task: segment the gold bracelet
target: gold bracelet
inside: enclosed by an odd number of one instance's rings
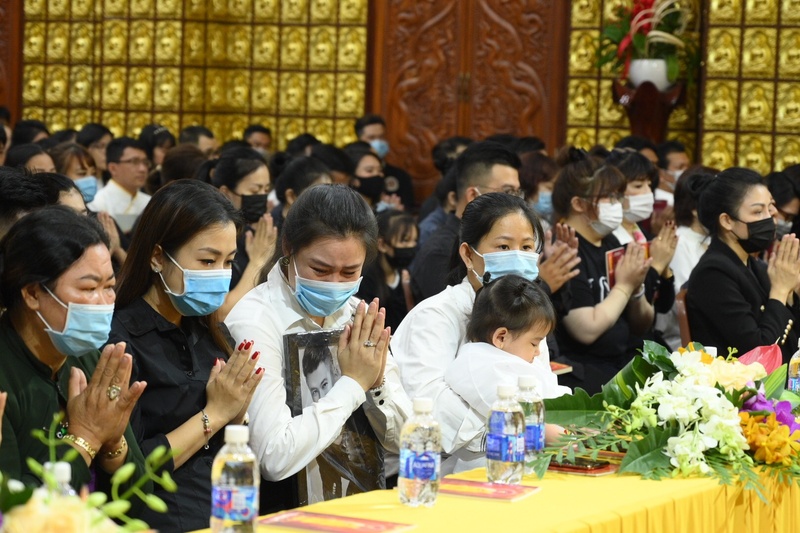
[[[118,457],[123,454],[123,453],[127,448],[127,442],[123,434],[122,441],[118,449],[111,452],[104,453],[102,457],[105,459],[114,459]]]
[[[81,437],[76,436],[72,434],[68,434],[63,437],[63,440],[73,442],[77,446],[85,451],[89,455],[91,460],[95,459],[97,451],[93,449],[89,442]]]

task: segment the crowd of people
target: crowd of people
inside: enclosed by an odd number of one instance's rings
[[[561,148],[552,155],[538,138],[499,134],[483,140],[455,137],[440,140],[430,156],[441,177],[431,198],[415,198],[410,174],[387,163],[386,121],[368,114],[353,124],[359,140],[341,148],[304,133],[276,152],[269,128],[252,124],[239,139],[219,143],[210,129],[196,125],[174,133],[157,123],[144,127],[138,137],[116,137],[101,123],[55,132],[37,120],[12,120],[0,110],[0,343],[1,470],[29,484],[41,483],[25,459],[47,460],[48,451],[30,432],[49,427],[55,413],[66,413],[56,434],[81,454],[73,464],[73,483],[108,490],[110,475],[127,462],[142,470],[145,456],[162,444],[173,452],[166,467],[179,485],[176,494],[145,484],[168,504],[169,513],[158,515],[139,503],[131,511],[161,531],[185,531],[207,527],[212,463],[227,424],[247,424],[263,478],[262,513],[388,485],[396,478],[399,435],[414,397],[431,397],[441,430],[445,473],[481,465],[485,451],[486,421],[498,384],[516,382],[519,375],[534,376],[545,399],[572,393],[577,386],[593,394],[629,362],[648,338],[677,349],[682,334],[676,311],[677,294],[685,297],[691,339],[742,354],[757,346],[778,343],[787,361],[799,339],[794,324],[800,317],[800,169],[792,167],[765,177],[744,168],[714,169],[693,165],[683,145],[628,136],[613,147]],[[571,364],[572,372],[556,377],[551,361]],[[552,443],[564,429],[549,424],[546,436]]]

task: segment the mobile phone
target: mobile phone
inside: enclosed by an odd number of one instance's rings
[[[611,464],[607,461],[601,460],[592,460],[587,458],[577,457],[574,460],[574,464],[565,462],[561,464],[555,463],[551,463],[551,468],[557,469],[586,471],[595,470],[607,467]]]

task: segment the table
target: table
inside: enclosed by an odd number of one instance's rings
[[[800,530],[800,487],[779,485],[771,478],[761,475],[771,503],[765,505],[754,492],[737,486],[725,486],[710,478],[672,479],[648,482],[635,475],[613,475],[596,478],[549,472],[542,480],[525,478],[524,484],[540,486],[543,490],[522,500],[511,503],[445,495],[440,495],[434,508],[409,508],[399,503],[396,491],[376,491],[312,505],[302,510],[366,519],[415,524],[414,532],[489,532],[504,531],[603,533],[664,532],[738,533],[794,532]],[[485,469],[477,469],[453,477],[486,482]],[[258,531],[271,531],[276,529],[261,526]]]

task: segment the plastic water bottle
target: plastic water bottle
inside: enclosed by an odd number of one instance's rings
[[[260,477],[256,457],[248,445],[249,434],[248,427],[233,425],[225,428],[225,444],[215,458],[212,468],[212,492],[211,529],[213,533],[255,532],[258,517],[259,487]]]
[[[798,350],[795,352],[790,360],[788,370],[788,384],[787,389],[795,393],[800,393],[800,340],[798,343]]]
[[[532,376],[519,376],[518,381],[519,391],[517,399],[522,409],[525,420],[525,467],[524,471],[526,475],[534,473],[533,468],[528,465],[535,460],[544,447],[545,441],[545,410],[543,401],[537,390],[537,379]]]
[[[55,488],[54,493],[63,496],[74,496],[78,493],[71,486],[71,466],[68,462],[60,461],[55,463],[45,463],[44,468],[52,474],[55,482]]]
[[[497,389],[498,400],[493,404],[488,423],[486,444],[487,476],[491,483],[520,484],[523,475],[525,448],[525,419],[520,405],[516,398],[516,388],[512,385],[500,385]]]
[[[413,403],[414,415],[405,422],[401,434],[398,485],[399,495],[401,503],[414,507],[421,505],[432,507],[436,500],[439,488],[441,453],[441,431],[439,425],[432,416],[433,401],[429,398],[415,398]]]

